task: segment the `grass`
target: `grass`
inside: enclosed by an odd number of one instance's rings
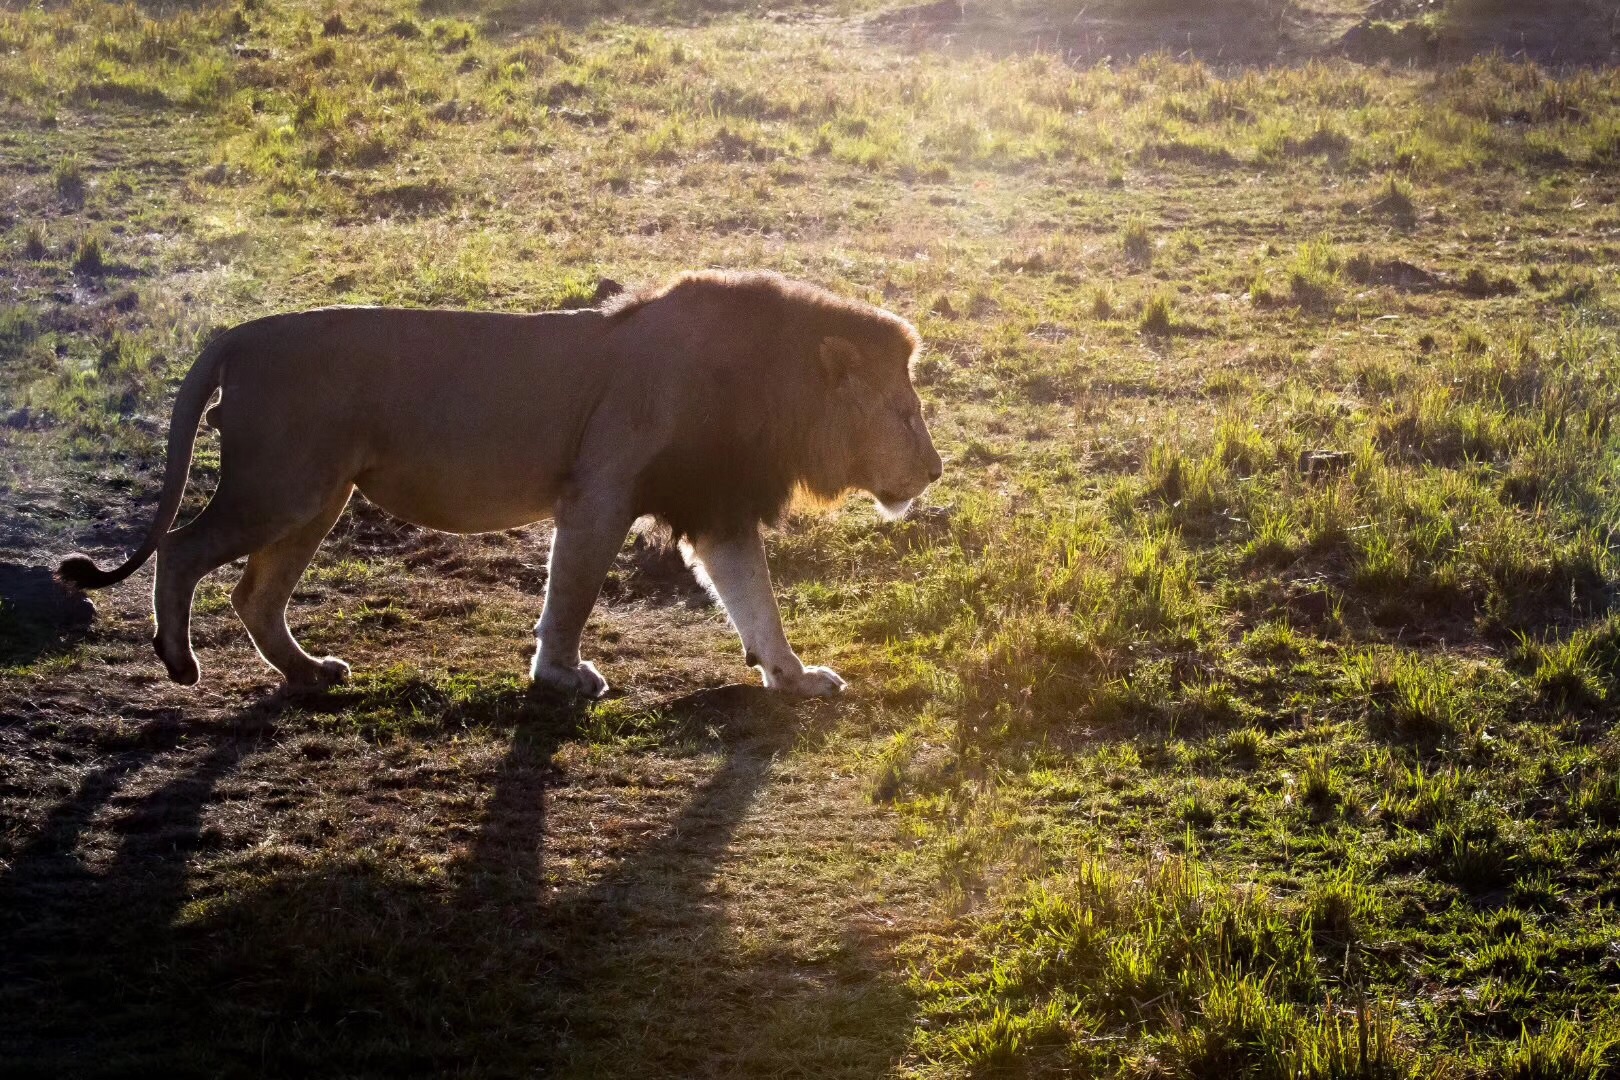
[[[525,694],[520,671],[544,578],[545,532],[437,538],[358,507],[342,521],[292,603],[300,636],[355,663],[355,683],[313,703],[278,702],[230,614],[225,573],[198,594],[201,692],[155,682],[142,576],[104,596],[91,631],[58,631],[4,603],[0,744],[0,1057],[47,1074],[93,1058],[108,1075],[142,1070],[595,1075],[1606,1076],[1617,1067],[1615,872],[1620,839],[1615,530],[1620,521],[1620,282],[1615,276],[1620,79],[1608,68],[1553,70],[1493,57],[1427,70],[1329,60],[1276,68],[1216,67],[1163,54],[1086,68],[1028,47],[995,55],[921,47],[858,3],[776,20],[726,4],[605,7],[283,0],[171,9],[87,3],[0,12],[0,165],[12,196],[0,225],[10,288],[0,308],[0,558],[125,545],[159,481],[165,409],[188,362],[213,328],[276,310],[331,303],[453,304],[521,311],[588,301],[600,275],[635,284],[695,265],[774,267],[889,306],[917,322],[929,347],[915,374],[948,471],[918,516],[883,524],[858,501],[772,535],[773,568],[795,646],[852,680],[843,702],[799,707],[709,688],[750,678],[720,617],[656,552],[630,544],[610,579],[587,643],[622,694],[585,710]],[[1240,4],[1266,25],[1294,25],[1298,8]],[[205,434],[193,472],[206,493],[219,451]],[[1187,4],[1130,9],[1181,26]]]
[[[81,238],[75,246],[70,266],[72,270],[78,273],[91,276],[100,275],[106,268],[100,236],[90,234]]]

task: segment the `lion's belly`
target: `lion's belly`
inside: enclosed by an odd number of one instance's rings
[[[366,497],[396,516],[430,528],[461,533],[492,531],[522,526],[549,515],[573,460],[580,424],[579,407],[566,396],[530,387],[508,367],[484,365],[451,353],[451,359],[420,363],[412,386],[391,385],[360,409],[365,465],[355,481]]]
[[[448,474],[431,469],[403,469],[387,467],[369,470],[357,478],[357,485],[366,498],[391,514],[417,525],[448,532],[467,533],[495,531],[523,526],[549,516],[556,496],[555,485],[538,479],[506,476]]]

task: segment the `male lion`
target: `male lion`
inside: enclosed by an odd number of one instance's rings
[[[179,387],[169,432],[166,470],[159,508],[143,545],[117,570],[102,571],[85,555],[69,555],[57,572],[68,583],[96,589],[125,579],[156,551],[154,647],[175,682],[194,684],[200,672],[189,641],[190,608],[199,579],[227,562],[248,557],[232,602],[263,658],[294,687],[318,687],[346,677],[345,662],[307,655],[288,631],[284,613],[294,585],[356,488],[390,513],[425,527],[464,533],[506,529],[553,516],[555,530],[532,679],[594,698],[608,684],[579,654],[580,636],[608,569],[634,521],[649,514],[667,525],[722,603],[767,687],[810,696],[837,693],[845,683],[827,667],[805,667],[786,640],[771,589],[760,525],[777,519],[796,491],[824,501],[860,488],[897,516],[942,472],[908,374],[918,334],[899,316],[773,274],[704,272],[684,275],[663,289],[620,295],[597,309],[529,315],[349,307],[270,316],[235,327],[209,343]],[[199,418],[218,390],[220,399],[207,418],[221,433],[218,490],[193,522],[171,531],[186,483]]]

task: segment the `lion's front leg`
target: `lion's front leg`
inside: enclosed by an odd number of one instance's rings
[[[581,660],[579,648],[582,633],[606,575],[631,525],[622,515],[600,505],[579,502],[558,512],[549,560],[548,576],[542,615],[535,628],[537,648],[530,670],[531,680],[592,699],[606,694],[609,685],[592,664]]]
[[[763,541],[758,529],[750,527],[740,533],[696,538],[690,546],[689,560],[700,579],[716,595],[742,640],[748,664],[761,669],[766,687],[807,696],[831,696],[844,690],[845,682],[830,668],[805,666],[791,648],[784,633],[772,589]]]

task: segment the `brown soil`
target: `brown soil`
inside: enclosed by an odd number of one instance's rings
[[[675,584],[671,555],[645,544],[629,549],[590,632],[593,655],[629,688],[623,701],[644,726],[630,743],[606,742],[579,706],[524,690],[520,673],[544,568],[544,536],[443,537],[402,530],[362,506],[335,535],[318,568],[362,552],[400,563],[400,581],[305,584],[293,606],[312,648],[339,634],[321,619],[362,602],[395,606],[403,614],[384,625],[343,623],[342,648],[360,679],[326,700],[281,697],[226,607],[204,604],[196,625],[205,682],[195,691],[169,685],[147,647],[149,569],[101,596],[94,626],[66,599],[84,659],[47,677],[11,677],[0,684],[0,1059],[24,1075],[538,1074],[717,1075],[747,1070],[762,1024],[783,1010],[814,1030],[849,1011],[894,1011],[893,1040],[866,1031],[814,1074],[874,1075],[899,1054],[905,1007],[884,952],[895,923],[866,925],[853,884],[802,871],[802,861],[885,840],[892,826],[851,778],[831,778],[813,747],[846,707],[789,704],[732,681],[749,679],[721,617]],[[484,680],[474,700],[451,701],[442,680],[463,672]],[[34,571],[7,572],[33,589],[43,612],[64,599]],[[430,717],[403,731],[371,731],[353,715]],[[365,675],[396,664],[425,669],[428,677],[368,683]]]
[[[851,1010],[897,1019],[803,1051],[814,1075],[874,1075],[901,1053],[906,1004],[884,950],[908,902],[892,904],[882,925],[863,922],[857,882],[801,869],[863,843],[891,843],[893,825],[853,778],[832,778],[813,746],[850,707],[781,702],[754,687],[733,635],[673,551],[645,538],[626,546],[588,631],[588,651],[613,681],[629,735],[605,731],[578,705],[525,690],[522,674],[545,581],[547,526],[472,538],[431,533],[398,523],[358,500],[331,536],[291,604],[293,629],[311,648],[337,651],[356,666],[356,684],[319,699],[284,698],[226,603],[231,567],[203,586],[194,630],[205,679],[195,691],[170,685],[149,649],[151,566],[90,602],[51,581],[53,553],[28,543],[23,562],[0,565],[0,660],[45,669],[0,679],[0,1062],[17,1075],[441,1075],[719,1075],[747,1070],[771,1016],[826,1028]],[[476,687],[467,700],[445,688],[460,678]],[[345,578],[355,559],[384,572]]]
[[[1307,0],[1292,4],[1185,4],[1143,14],[1122,14],[1107,4],[1086,5],[1057,17],[997,6],[942,0],[877,14],[867,25],[873,33],[918,47],[991,52],[1047,52],[1079,65],[1165,54],[1218,65],[1263,66],[1339,56],[1366,63],[1451,64],[1494,53],[1551,65],[1602,65],[1620,62],[1620,7],[1600,0],[1555,0],[1542,4],[1492,4],[1466,0],[1467,11],[1444,12],[1441,0],[1378,0],[1370,4],[1324,0]]]

